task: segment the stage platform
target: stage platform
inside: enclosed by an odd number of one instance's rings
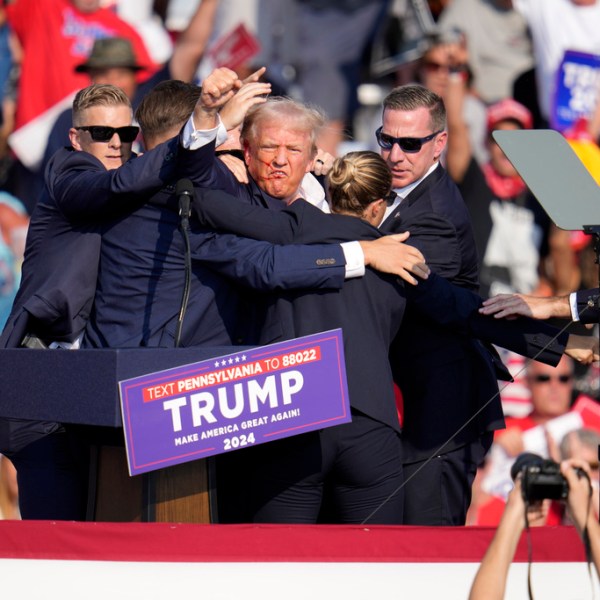
[[[0,521],[0,588],[5,598],[78,600],[187,598],[280,600],[319,599],[370,600],[374,598],[392,598],[466,600],[472,579],[495,530],[481,527],[441,528],[358,526],[208,525],[164,523],[90,523],[26,521]],[[535,598],[587,599],[593,596],[582,544],[571,527],[545,527],[532,530],[533,572],[533,591]],[[523,535],[510,573],[506,596],[509,600],[527,600],[527,543]],[[594,573],[595,598],[600,593]]]

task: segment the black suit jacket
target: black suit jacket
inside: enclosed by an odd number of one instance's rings
[[[350,399],[353,406],[365,414],[398,428],[388,356],[390,342],[398,328],[407,296],[418,312],[427,318],[436,319],[441,326],[452,328],[465,337],[475,335],[494,340],[519,353],[531,355],[555,333],[555,329],[532,320],[526,320],[522,323],[512,322],[508,328],[493,318],[481,317],[477,311],[482,299],[472,292],[451,285],[441,277],[433,276],[416,286],[403,286],[398,280],[367,270],[364,278],[346,281],[342,290],[335,292],[284,293],[270,299],[267,323],[262,332],[261,343],[268,343],[339,327],[343,330]],[[274,212],[245,204],[226,194],[216,191],[203,191],[194,202],[194,209],[204,224],[217,229],[227,229],[242,235],[268,240],[276,244],[331,242],[375,239],[383,234],[357,217],[325,214],[305,201],[297,200],[286,210]],[[563,346],[558,343],[541,358],[557,364]]]
[[[482,433],[505,427],[498,391],[496,366],[489,351],[479,342],[449,330],[445,330],[408,309],[400,332],[392,347],[391,358],[395,379],[403,393],[405,414],[404,427],[405,454],[407,462],[423,460],[448,441],[442,452],[451,450],[477,439]],[[433,272],[461,287],[474,291],[478,290],[478,259],[468,211],[456,186],[440,165],[413,190],[379,228],[386,233],[397,233],[410,230],[408,242],[421,250]]]
[[[97,288],[93,309],[84,340],[85,347],[173,347],[185,279],[185,241],[181,231],[177,200],[172,186],[168,186],[131,214],[115,221],[103,232]],[[344,283],[345,263],[340,245],[280,246],[227,234],[218,234],[191,219],[188,230],[192,263],[189,299],[181,333],[180,346],[227,346],[237,342],[240,319],[244,321],[249,317],[239,307],[239,285],[263,291],[293,287],[340,288]],[[258,340],[243,340],[254,344]]]
[[[134,209],[145,201],[148,193],[156,192],[168,182],[195,169],[194,152],[181,149],[177,137],[151,151],[133,159],[118,169],[107,171],[100,161],[88,153],[64,149],[57,152],[50,162],[46,171],[46,188],[32,215],[27,238],[21,283],[11,313],[0,340],[0,347],[18,347],[25,333],[32,333],[43,339],[72,341],[83,329],[88,318],[94,294],[100,248],[100,229],[102,224],[120,214]]]
[[[577,291],[577,305],[581,322],[586,323],[596,323],[600,322],[599,288]]]

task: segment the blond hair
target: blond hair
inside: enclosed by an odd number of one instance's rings
[[[336,159],[327,177],[327,186],[332,209],[335,212],[348,212],[361,215],[366,207],[374,201],[388,196],[392,185],[392,176],[388,167],[379,154],[371,151],[355,151]]]
[[[94,106],[118,106],[122,105],[127,106],[131,111],[131,104],[129,99],[125,93],[119,88],[113,85],[107,84],[93,84],[79,91],[76,95],[73,102],[73,126],[79,126],[84,125],[81,121],[83,111]]]

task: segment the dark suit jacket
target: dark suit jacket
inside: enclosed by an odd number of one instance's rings
[[[84,340],[85,347],[173,347],[185,278],[184,240],[180,227],[177,200],[171,185],[153,196],[149,202],[132,213],[112,223],[103,234],[97,288],[93,309]],[[239,284],[263,291],[293,287],[328,288],[338,289],[343,285],[345,270],[343,253],[339,245],[291,246],[284,247],[215,232],[201,226],[192,218],[189,233],[192,262],[189,302],[183,323],[181,346],[225,346],[238,342],[239,321],[250,317],[239,308]],[[244,339],[245,343],[257,343],[256,339]]]
[[[408,309],[400,332],[392,347],[391,357],[395,378],[403,394],[405,415],[404,438],[406,462],[412,462],[425,459],[447,441],[444,451],[448,451],[475,440],[484,432],[501,428],[505,425],[498,391],[496,367],[489,352],[477,341],[441,328]],[[408,242],[421,250],[433,272],[462,287],[474,291],[478,290],[478,260],[468,212],[456,186],[442,167],[438,167],[419,184],[384,222],[380,229],[387,233],[411,232]]]
[[[7,323],[0,339],[0,347],[18,347],[25,333],[32,333],[43,339],[72,341],[83,329],[88,318],[94,293],[100,247],[100,226],[108,219],[125,211],[129,211],[143,203],[148,193],[157,191],[167,182],[191,172],[195,168],[194,153],[179,148],[178,138],[174,138],[156,149],[130,161],[118,169],[109,171],[94,157],[87,153],[61,150],[55,154],[46,171],[46,188],[32,215],[28,233],[20,287]]]
[[[491,338],[519,353],[531,355],[558,330],[531,320],[519,325],[513,321],[508,328],[495,319],[480,316],[477,311],[482,299],[472,292],[451,285],[441,277],[433,276],[416,286],[404,286],[394,279],[367,269],[364,279],[348,280],[340,292],[285,293],[271,299],[267,322],[260,342],[266,343],[339,327],[343,330],[346,362],[351,404],[363,413],[397,428],[397,421],[388,356],[390,342],[399,325],[407,295],[420,313],[460,332],[462,336],[480,335],[485,339]],[[194,201],[194,209],[203,223],[216,229],[228,229],[237,233],[281,244],[333,241],[337,242],[374,239],[382,233],[357,217],[325,214],[305,201],[298,200],[285,210],[274,212],[246,204],[218,191],[203,191]],[[557,364],[563,347],[558,342],[553,350],[548,350],[542,358]]]
[[[581,322],[584,323],[600,323],[599,288],[577,291],[577,305]]]

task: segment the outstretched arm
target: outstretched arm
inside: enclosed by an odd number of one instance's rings
[[[487,315],[493,315],[497,318],[513,317],[518,316],[526,316],[541,319],[546,319],[554,317],[566,318],[570,318],[571,314],[569,302],[569,296],[539,297],[522,294],[500,294],[484,301],[480,313]]]

